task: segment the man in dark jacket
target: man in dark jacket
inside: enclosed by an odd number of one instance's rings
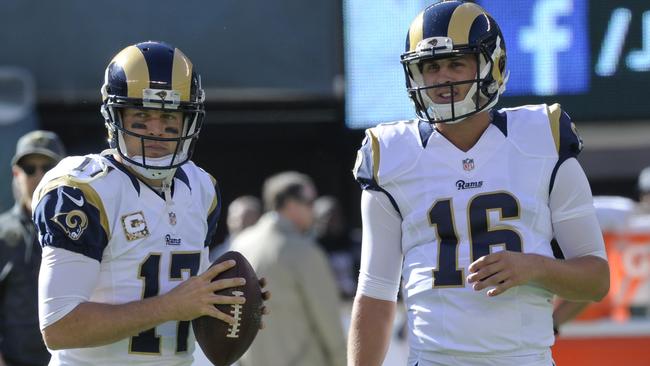
[[[41,249],[37,239],[31,216],[31,203],[33,192],[45,173],[65,156],[63,144],[55,133],[47,131],[33,131],[18,139],[15,156],[12,158],[13,188],[16,202],[13,208],[0,215],[0,366],[43,366],[49,362],[50,356],[44,344],[39,330],[38,313],[38,276],[41,259]]]

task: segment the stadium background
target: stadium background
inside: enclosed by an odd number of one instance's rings
[[[262,181],[271,173],[292,168],[313,176],[320,193],[339,197],[353,226],[359,226],[359,190],[350,173],[363,133],[362,127],[394,119],[411,117],[399,57],[409,20],[430,1],[413,0],[271,1],[133,1],[119,0],[103,3],[74,0],[43,2],[32,0],[4,0],[0,6],[0,183],[0,209],[12,205],[9,162],[18,136],[37,127],[58,132],[72,155],[96,152],[106,147],[99,92],[104,69],[112,56],[126,45],[145,40],[164,40],[180,48],[192,59],[202,77],[207,96],[205,124],[193,159],[220,180],[224,204],[243,194],[259,195]],[[647,100],[650,83],[650,4],[644,0],[613,1],[583,0],[494,0],[481,2],[499,21],[506,36],[511,74],[509,89],[499,106],[559,101],[575,121],[586,144],[580,159],[591,181],[593,194],[636,197],[636,181],[639,170],[650,163],[650,105]],[[225,237],[224,225],[219,226],[218,239]]]

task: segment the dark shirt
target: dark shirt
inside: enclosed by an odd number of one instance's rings
[[[9,365],[29,366],[34,365],[45,365],[49,362],[50,356],[43,342],[39,327],[38,312],[38,276],[41,260],[41,248],[37,240],[35,228],[31,219],[20,205],[16,204],[12,209],[0,215],[0,352]]]

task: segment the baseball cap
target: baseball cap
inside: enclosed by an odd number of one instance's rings
[[[51,158],[57,162],[61,160],[66,155],[64,146],[57,134],[51,131],[35,130],[24,135],[17,141],[16,152],[11,161],[11,165],[15,165],[21,159],[27,155],[34,154],[44,155]]]
[[[638,189],[640,193],[650,193],[650,166],[644,168],[639,175],[638,182]]]

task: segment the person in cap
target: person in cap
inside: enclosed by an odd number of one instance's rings
[[[16,152],[11,161],[13,177],[13,186],[16,202],[14,207],[0,216],[0,365],[24,365],[29,366],[46,365],[50,357],[41,337],[38,324],[38,274],[41,261],[41,250],[31,218],[31,203],[33,192],[45,173],[49,170],[65,156],[65,149],[59,137],[54,132],[38,130],[27,133],[19,139],[16,148]]]

